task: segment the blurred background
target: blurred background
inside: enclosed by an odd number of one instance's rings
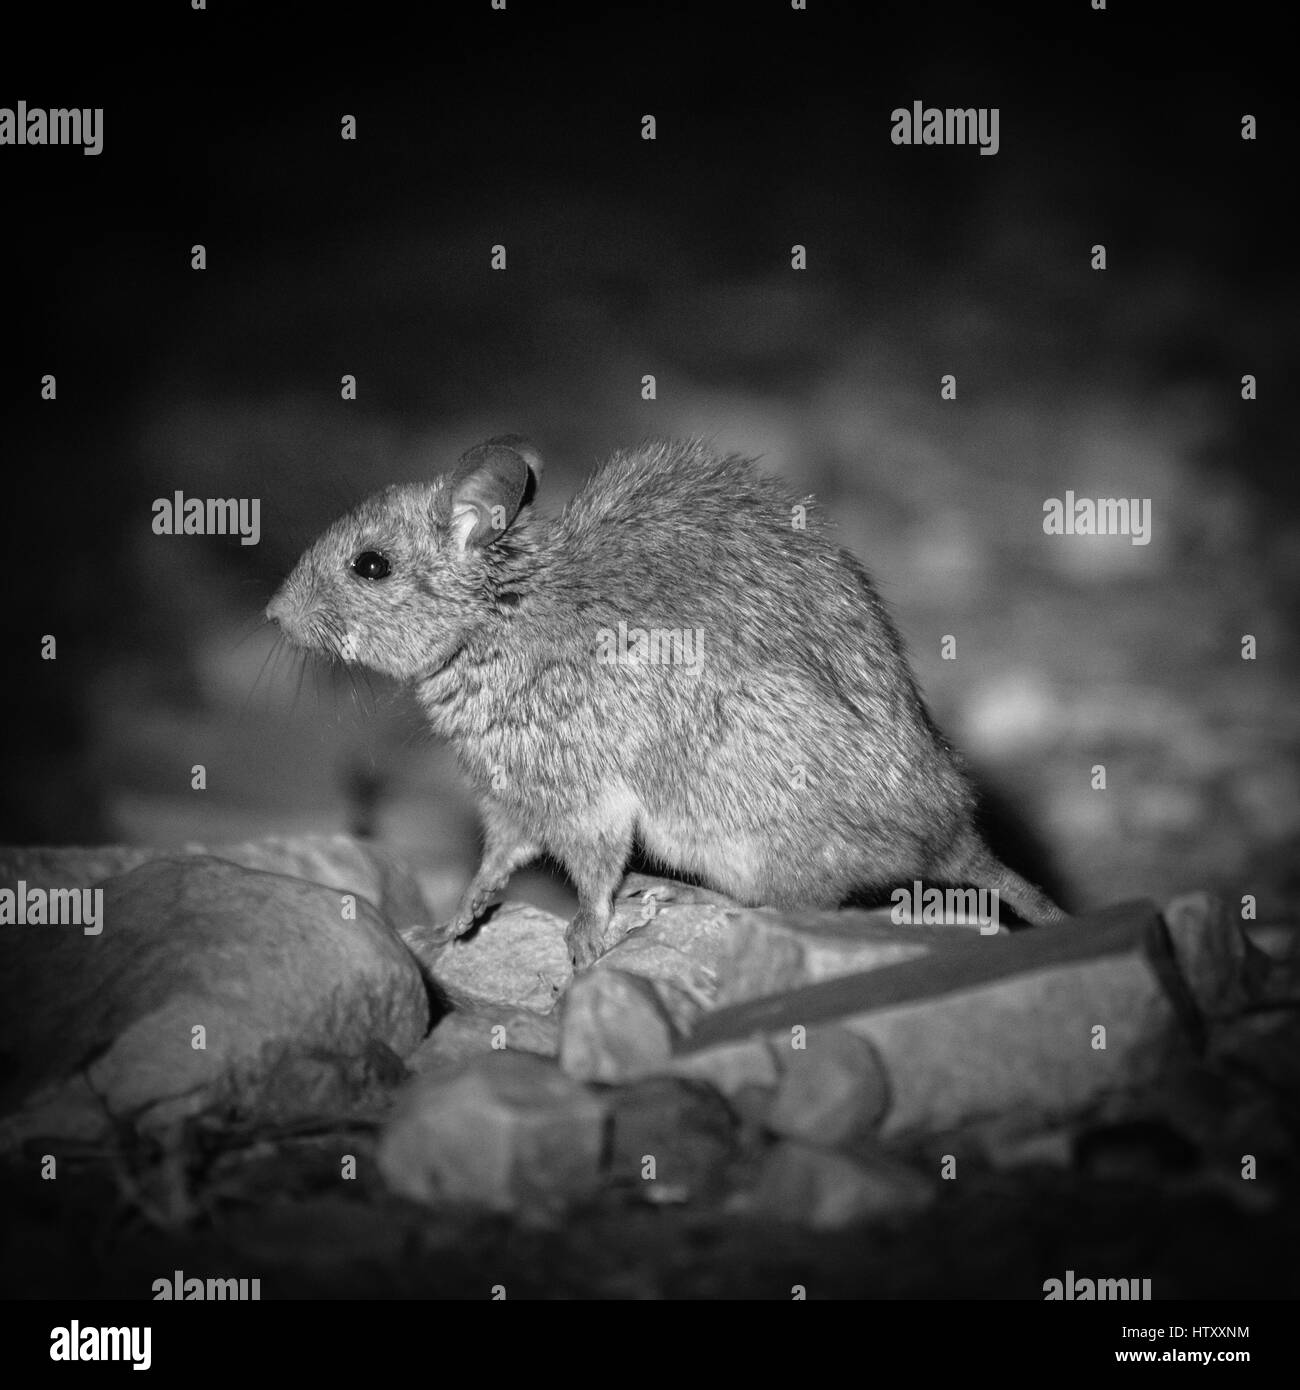
[[[1003,853],[1078,908],[1198,887],[1257,895],[1263,919],[1295,907],[1300,826],[1296,623],[1300,538],[1291,400],[1297,349],[1295,231],[1281,211],[1293,184],[1294,103],[1270,74],[1267,12],[1243,3],[1205,29],[1181,8],[999,7],[829,4],[546,6],[479,1],[418,12],[171,6],[164,15],[59,7],[0,55],[0,104],[104,106],[105,152],[0,147],[3,323],[11,361],[0,397],[7,521],[5,719],[0,841],[179,843],[351,828],[409,854],[440,910],[452,903],[477,853],[475,813],[448,751],[425,735],[409,698],[377,677],[338,678],[275,655],[261,608],[303,548],[332,517],[380,485],[426,477],[493,432],[527,432],[549,459],[540,505],[559,506],[612,448],[652,435],[704,434],[819,496],[892,605],[937,718],[972,761]],[[1000,152],[891,145],[890,110],[913,103],[1000,108]],[[1043,502],[1065,495],[1151,499],[1152,541],[1043,535]],[[154,535],[152,502],[174,494],[261,499],[261,540]],[[564,879],[542,870],[517,878],[512,895],[565,911]],[[39,399],[44,373],[57,375],[57,402]],[[1258,118],[1259,140],[1240,139],[1243,114]],[[1241,400],[1244,373],[1258,377],[1259,400]],[[508,247],[508,271],[489,268],[496,242]]]

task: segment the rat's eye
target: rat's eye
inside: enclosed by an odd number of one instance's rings
[[[390,573],[390,566],[388,560],[378,552],[366,551],[357,556],[352,565],[353,572],[360,577],[369,580],[377,580],[387,577]]]

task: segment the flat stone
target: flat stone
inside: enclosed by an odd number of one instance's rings
[[[954,934],[967,935],[962,928],[897,925],[887,911],[789,912],[755,909],[735,912],[728,922],[728,934],[714,967],[716,978],[715,1005],[719,1007],[786,991],[824,980],[895,964],[926,955],[930,950],[944,946]]]
[[[1170,966],[1163,926],[1151,904],[1113,909],[1060,926],[1001,936],[954,935],[949,946],[912,960],[720,1010],[700,1020],[690,1039],[678,1041],[678,1061],[723,1044],[734,1047],[760,1033],[779,1049],[792,1028],[836,1023],[872,1043],[886,1073],[888,1104],[880,1132],[948,1129],[974,1119],[1023,1108],[1054,1117],[1078,1111],[1106,1092],[1153,1079],[1184,1018],[1167,982]]]
[[[428,948],[408,935],[407,944],[414,950],[432,979],[454,1005],[475,1010],[485,1009],[525,1010],[538,1014],[550,1014],[573,975],[564,938],[566,923],[560,918],[525,904],[506,904],[464,939]]]
[[[593,1192],[601,1182],[600,1163],[606,1124],[606,1107],[593,1093],[549,1062],[523,1053],[500,1052],[471,1060],[448,1072],[429,1072],[410,1083],[382,1134],[377,1155],[378,1167],[392,1191],[425,1204],[471,1205],[544,1222],[555,1219],[570,1202]]]

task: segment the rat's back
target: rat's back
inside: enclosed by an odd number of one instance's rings
[[[608,607],[628,607],[648,619],[657,616],[698,624],[714,615],[727,615],[727,630],[773,638],[769,625],[782,600],[793,597],[810,556],[827,549],[820,537],[824,525],[810,499],[797,499],[779,481],[763,476],[746,457],[716,453],[701,440],[654,442],[616,453],[569,504],[554,525],[552,552],[560,563],[552,580],[580,584],[589,601],[608,600]]]
[[[547,593],[556,636],[573,657],[602,635],[610,649],[585,686],[593,705],[576,758],[596,758],[627,792],[644,844],[665,863],[707,875],[742,900],[776,902],[837,902],[851,888],[933,857],[957,837],[970,809],[965,779],[931,722],[910,674],[896,630],[861,564],[835,544],[814,503],[758,472],[751,461],[692,442],[651,444],[615,455],[565,509],[541,549],[537,594]]]

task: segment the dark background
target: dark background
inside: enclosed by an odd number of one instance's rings
[[[342,681],[275,657],[260,608],[318,527],[371,489],[446,468],[470,444],[507,429],[532,434],[549,458],[543,501],[561,501],[611,448],[650,435],[707,434],[820,494],[894,607],[939,720],[972,758],[1006,853],[1077,907],[1203,886],[1260,896],[1262,917],[1294,908],[1300,820],[1295,618],[1300,542],[1292,416],[1296,338],[1293,92],[1269,6],[1017,7],[753,3],[594,7],[477,1],[404,10],[214,4],[210,10],[61,6],[16,17],[0,51],[0,105],[105,107],[105,152],[0,147],[0,303],[9,363],[0,393],[6,524],[5,695],[0,841],[181,843],[342,828],[367,829],[411,855],[435,904],[451,903],[474,858],[476,823],[447,751],[429,742],[404,697],[377,680]],[[262,544],[152,534],[152,500],[175,492],[262,499]],[[999,106],[1001,152],[891,145],[889,111],[917,99],[934,106]],[[1041,503],[1065,493],[1152,498],[1155,539],[1044,537]],[[564,884],[535,872],[515,892],[562,909]],[[39,400],[43,373],[58,375],[58,402]],[[508,245],[509,271],[488,269],[495,242]],[[339,400],[342,374],[358,376],[359,400]],[[1258,376],[1260,400],[1239,399],[1244,372]],[[790,270],[791,244],[808,246],[809,269]],[[342,114],[357,116],[357,142],[338,139]],[[1244,112],[1258,117],[1259,140],[1239,139]],[[1245,632],[1259,638],[1259,660],[1239,659]],[[208,270],[189,269],[193,243],[208,247]],[[958,401],[939,400],[946,372],[958,376]],[[208,767],[208,790],[190,790],[192,764]],[[642,374],[657,376],[658,400],[640,400]],[[654,144],[639,138],[643,113],[659,120]],[[45,633],[58,637],[58,661],[39,659]],[[958,660],[939,659],[944,634],[958,637]],[[1111,268],[1089,269],[1099,241]]]

